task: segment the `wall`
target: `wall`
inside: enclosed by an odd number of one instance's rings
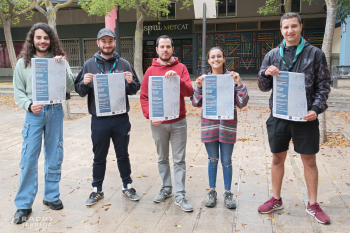
[[[346,27],[346,31],[343,30],[344,25],[342,22],[341,27],[341,40],[340,49],[341,53],[340,54],[340,58],[339,65],[350,65],[350,18],[347,18],[345,26]]]

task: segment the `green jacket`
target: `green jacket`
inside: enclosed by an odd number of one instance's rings
[[[23,58],[20,58],[17,63],[14,71],[13,78],[13,82],[15,98],[15,103],[23,109],[28,111],[28,107],[32,102],[32,70],[30,65],[26,69],[24,66],[24,62]],[[66,60],[66,67],[67,71],[66,76],[66,92],[70,92],[74,90],[74,77],[72,73],[69,65]],[[41,58],[52,58],[54,57],[50,52]],[[34,58],[39,58],[37,55],[33,55]]]

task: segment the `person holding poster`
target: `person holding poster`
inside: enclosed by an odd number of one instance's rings
[[[257,209],[261,213],[268,213],[283,208],[283,204],[281,196],[281,189],[284,172],[284,164],[291,139],[293,140],[294,148],[296,152],[301,154],[301,158],[303,163],[306,183],[308,191],[309,201],[307,205],[306,212],[312,216],[319,222],[323,224],[331,223],[328,215],[323,212],[317,201],[318,173],[316,161],[316,154],[319,150],[319,123],[317,117],[328,108],[327,101],[330,90],[331,79],[326,60],[325,55],[320,49],[312,45],[301,36],[303,26],[300,16],[296,13],[291,12],[283,15],[280,21],[280,29],[284,39],[280,45],[269,52],[265,56],[258,74],[258,83],[260,90],[265,92],[271,90],[273,86],[273,76],[278,75],[283,71],[302,73],[305,75],[305,84],[307,107],[307,113],[303,118],[307,122],[297,122],[284,119],[276,118],[271,115],[266,122],[270,147],[273,157],[271,170],[273,197]],[[273,110],[273,95],[271,95],[269,103],[270,110]]]
[[[235,209],[236,205],[233,194],[231,193],[232,173],[232,156],[234,145],[236,141],[237,121],[237,112],[236,107],[242,108],[246,106],[249,98],[246,85],[242,81],[239,74],[233,71],[229,72],[226,68],[226,59],[225,52],[219,47],[212,47],[207,54],[207,60],[210,66],[207,75],[230,74],[234,80],[235,84],[234,91],[234,106],[231,107],[234,109],[234,120],[212,119],[204,119],[202,110],[201,125],[201,141],[204,142],[208,155],[208,172],[210,191],[208,192],[205,204],[206,207],[215,207],[217,198],[216,185],[218,158],[221,157],[221,161],[223,169],[224,184],[225,188],[224,197],[225,206],[229,209]],[[194,92],[191,98],[193,107],[202,107],[203,101],[203,93],[202,88],[205,77],[201,76],[196,79],[196,85],[194,88]]]
[[[91,136],[93,147],[94,158],[93,167],[93,179],[92,184],[93,190],[86,202],[86,206],[92,206],[105,196],[102,187],[106,170],[107,156],[110,145],[111,137],[113,142],[117,160],[118,167],[123,184],[122,189],[122,193],[127,196],[130,200],[137,201],[139,197],[135,190],[131,185],[132,181],[131,174],[131,167],[129,158],[128,147],[129,143],[131,126],[128,114],[130,107],[127,95],[135,95],[140,88],[140,83],[133,68],[128,61],[122,58],[115,51],[116,41],[114,32],[107,28],[102,28],[97,35],[97,45],[100,50],[90,59],[86,61],[75,82],[75,91],[82,97],[88,96],[88,112],[92,115],[91,122]],[[122,114],[103,116],[97,116],[96,109],[93,78],[95,74],[105,74],[107,73],[123,73],[125,77],[125,90],[126,112]]]
[[[62,209],[63,205],[60,199],[59,185],[61,177],[61,166],[63,159],[63,121],[64,113],[61,103],[55,104],[34,104],[32,100],[32,75],[31,58],[53,58],[58,62],[66,62],[66,83],[61,85],[66,85],[66,92],[71,92],[74,88],[74,79],[60,41],[57,35],[47,24],[41,23],[37,23],[29,30],[14,71],[13,80],[15,100],[16,104],[26,111],[26,116],[24,126],[22,133],[23,139],[20,166],[21,170],[20,175],[20,184],[14,201],[17,208],[13,222],[19,225],[27,220],[29,215],[32,211],[32,206],[38,190],[38,160],[41,150],[43,133],[44,133],[45,177],[45,183],[43,201],[43,205],[48,205],[51,209],[56,210]]]
[[[193,211],[193,207],[188,202],[185,197],[186,162],[185,161],[186,153],[187,131],[186,109],[184,97],[192,96],[193,90],[189,74],[185,65],[179,62],[177,57],[173,57],[174,48],[172,39],[168,35],[163,35],[158,38],[156,42],[156,50],[159,58],[154,58],[152,66],[148,68],[144,76],[140,98],[142,109],[144,116],[149,120],[149,87],[149,76],[164,76],[168,78],[179,75],[180,77],[180,112],[178,118],[170,120],[151,120],[151,128],[154,141],[157,148],[158,158],[158,167],[159,173],[162,179],[162,183],[160,193],[154,198],[154,202],[160,203],[172,195],[172,187],[171,174],[169,162],[169,140],[171,144],[174,166],[174,182],[175,204],[181,207],[183,211]]]

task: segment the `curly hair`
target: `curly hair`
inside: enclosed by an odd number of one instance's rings
[[[45,33],[49,35],[50,41],[49,53],[50,52],[52,52],[54,56],[65,56],[66,54],[63,49],[62,46],[61,42],[58,37],[57,33],[48,25],[44,23],[36,23],[30,30],[27,34],[27,36],[25,42],[19,55],[17,59],[23,58],[24,60],[25,68],[27,68],[31,63],[31,59],[36,52],[36,49],[34,45],[34,35],[36,30],[38,29],[42,29]]]
[[[222,48],[218,46],[219,47],[212,47],[208,52],[206,57],[207,61],[209,60],[209,56],[211,51],[214,50],[220,50],[222,52],[223,56],[223,58],[227,58],[226,57],[225,51]],[[227,69],[226,62],[226,61],[225,61],[223,65],[223,73],[224,75]],[[207,73],[210,73],[208,72],[212,73],[212,68],[209,64],[209,69],[207,69]]]

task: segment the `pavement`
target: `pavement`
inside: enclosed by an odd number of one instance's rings
[[[254,97],[248,107],[238,112],[237,142],[232,156],[233,170],[232,191],[236,195],[237,210],[229,210],[224,206],[223,197],[224,188],[221,163],[219,164],[217,184],[218,202],[216,208],[205,208],[204,201],[208,190],[207,155],[204,145],[200,141],[200,109],[187,105],[188,113],[188,133],[186,163],[187,167],[186,182],[186,197],[194,208],[194,212],[184,212],[175,204],[173,197],[161,203],[154,203],[153,198],[160,191],[161,180],[158,174],[156,149],[152,138],[149,121],[143,117],[138,100],[133,99],[131,103],[130,120],[132,125],[129,149],[132,170],[133,186],[141,197],[137,203],[122,195],[121,182],[113,149],[109,150],[106,174],[103,188],[106,197],[90,208],[85,207],[85,202],[91,192],[93,154],[90,133],[91,116],[83,114],[87,112],[85,99],[71,99],[71,108],[74,116],[83,116],[64,122],[64,158],[60,188],[64,209],[55,211],[42,204],[44,175],[44,155],[40,154],[38,171],[39,179],[39,189],[33,205],[33,211],[27,224],[15,225],[11,223],[16,207],[13,201],[18,188],[20,169],[18,165],[21,157],[22,141],[21,133],[25,115],[25,111],[17,108],[10,102],[3,103],[0,107],[0,169],[0,232],[128,232],[240,232],[297,232],[345,232],[350,232],[350,144],[346,138],[350,133],[350,114],[346,112],[327,111],[327,132],[335,132],[329,136],[330,143],[322,145],[317,157],[319,176],[318,201],[323,210],[329,215],[332,221],[330,225],[319,224],[304,211],[308,200],[303,167],[300,155],[294,152],[292,142],[285,165],[285,173],[282,190],[284,208],[271,214],[259,214],[257,208],[271,197],[272,191],[270,172],[272,156],[269,149],[265,122],[271,112],[267,108],[254,106]],[[250,93],[256,89],[253,83],[247,83]],[[343,90],[344,96],[348,90]]]

